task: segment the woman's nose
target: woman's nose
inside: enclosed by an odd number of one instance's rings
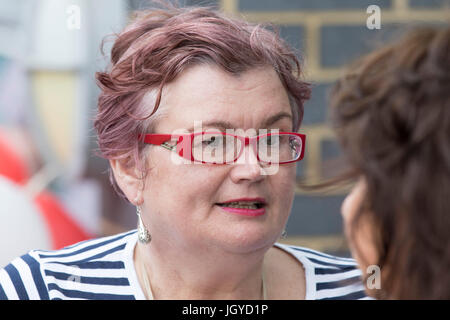
[[[232,180],[236,183],[243,180],[254,181],[259,181],[263,179],[265,175],[256,155],[255,148],[251,144],[247,144],[244,148],[242,152],[234,163],[231,164],[232,168],[230,174]]]

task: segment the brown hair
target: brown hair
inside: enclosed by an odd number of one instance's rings
[[[356,229],[361,218],[371,222],[378,256],[378,264],[381,268],[381,290],[373,290],[374,297],[393,299],[450,299],[450,50],[450,28],[424,27],[413,31],[399,41],[363,57],[352,66],[349,73],[337,82],[331,93],[331,120],[347,159],[354,170],[365,179],[367,186],[365,198],[353,222],[352,230]]]
[[[263,26],[232,18],[210,8],[200,7],[189,7],[183,8],[166,1],[157,1],[163,5],[164,9],[152,9],[136,12],[130,24],[117,36],[111,51],[111,66],[105,72],[97,72],[96,78],[101,91],[98,101],[98,111],[94,125],[98,135],[98,140],[101,156],[107,159],[123,159],[125,164],[139,166],[143,172],[140,159],[145,144],[139,143],[137,138],[139,134],[150,133],[155,122],[163,113],[159,108],[163,86],[172,81],[188,67],[200,64],[212,64],[237,77],[247,70],[263,66],[270,66],[274,68],[288,94],[293,114],[293,126],[295,131],[299,129],[303,116],[303,103],[310,95],[309,85],[301,79],[302,74],[300,64],[293,50],[278,35]],[[117,187],[110,170],[110,179],[117,192],[123,195]]]

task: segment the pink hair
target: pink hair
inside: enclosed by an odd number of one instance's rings
[[[107,159],[123,159],[128,166],[136,165],[144,172],[140,159],[145,145],[136,140],[138,135],[147,132],[151,132],[156,120],[164,116],[164,106],[158,110],[164,85],[172,81],[188,67],[200,64],[209,64],[218,66],[225,71],[237,76],[250,69],[265,66],[272,66],[277,73],[289,96],[294,117],[293,127],[297,132],[303,117],[303,102],[309,98],[310,92],[309,85],[301,80],[301,71],[300,64],[291,48],[275,33],[262,26],[231,18],[209,8],[181,8],[170,5],[166,8],[141,11],[134,14],[134,18],[124,31],[118,34],[111,51],[111,65],[108,71],[96,73],[96,79],[101,91],[98,101],[98,112],[94,125],[97,131],[100,155]],[[111,180],[116,190],[123,195],[117,187],[111,173]]]

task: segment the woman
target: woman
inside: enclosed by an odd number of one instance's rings
[[[204,8],[170,8],[141,12],[117,38],[112,49],[110,70],[96,74],[101,91],[95,127],[98,133],[101,155],[110,160],[113,182],[119,192],[137,208],[138,230],[110,237],[83,242],[59,251],[50,252],[34,251],[13,262],[0,273],[0,295],[7,298],[85,299],[365,299],[359,271],[351,259],[339,258],[302,248],[275,243],[284,229],[293,202],[296,164],[304,154],[305,136],[297,133],[302,119],[304,101],[309,97],[310,89],[302,80],[299,64],[294,54],[273,32]]]
[[[356,185],[343,203],[342,210],[348,237],[354,256],[363,270],[372,264],[380,268],[380,280],[368,289],[368,293],[376,298],[395,299],[450,299],[450,140],[450,28],[429,28],[416,30],[392,45],[383,48],[363,58],[352,67],[351,72],[337,83],[331,95],[332,118],[345,153],[359,178]]]

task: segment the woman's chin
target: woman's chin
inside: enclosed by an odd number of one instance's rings
[[[227,251],[239,253],[246,253],[253,252],[259,250],[269,249],[276,242],[277,236],[276,234],[272,235],[262,228],[258,229],[254,228],[249,228],[246,230],[234,230],[234,232],[227,232],[219,237],[220,236],[216,234],[214,237],[214,242],[218,245],[222,246],[227,249]]]

